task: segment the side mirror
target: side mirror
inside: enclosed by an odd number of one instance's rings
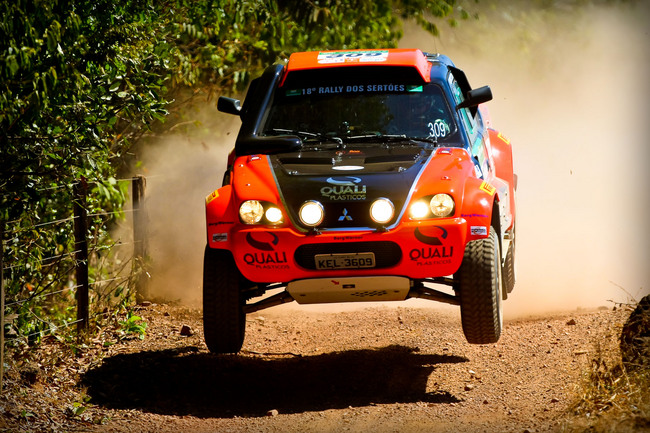
[[[475,107],[482,103],[488,102],[493,99],[491,90],[489,86],[485,86],[470,90],[467,94],[467,98],[462,102],[456,106],[457,110],[464,108]]]
[[[241,105],[239,100],[232,98],[220,96],[217,103],[217,110],[229,114],[237,115],[237,116],[241,115]]]

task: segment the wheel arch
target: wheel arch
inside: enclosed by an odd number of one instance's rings
[[[209,248],[218,249],[226,249],[230,248],[229,228],[235,223],[236,216],[236,212],[233,207],[232,193],[232,189],[231,185],[227,185],[216,190],[206,197],[205,207],[207,244]]]
[[[496,231],[498,242],[501,249],[503,246],[502,242],[503,236],[503,231],[501,225],[501,218],[499,206],[499,199],[498,195],[495,195],[492,204],[491,216],[490,227]]]

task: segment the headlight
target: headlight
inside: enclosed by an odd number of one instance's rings
[[[301,221],[304,225],[313,227],[319,225],[323,221],[324,215],[324,209],[321,203],[314,201],[306,201],[301,207],[299,211],[299,216]]]
[[[276,224],[280,222],[281,222],[283,217],[282,212],[279,208],[272,206],[266,210],[265,215],[266,219],[272,224]]]
[[[394,207],[393,203],[389,200],[385,198],[380,198],[373,202],[370,208],[370,215],[373,221],[380,224],[384,224],[388,222],[393,219],[394,213]]]
[[[241,204],[239,211],[239,215],[242,222],[246,224],[256,224],[260,222],[264,214],[264,209],[262,205],[259,201],[255,200],[247,200]]]
[[[437,194],[432,197],[430,203],[430,207],[431,211],[435,217],[447,217],[453,213],[455,204],[453,199],[450,195],[446,194]]]

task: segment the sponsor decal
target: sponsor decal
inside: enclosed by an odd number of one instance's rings
[[[501,132],[498,133],[498,138],[499,138],[505,142],[505,143],[509,145],[510,143],[509,139],[507,139],[504,135],[503,136]]]
[[[483,181],[479,188],[481,190],[489,194],[490,195],[494,195],[496,188],[485,181]]]
[[[328,86],[326,87],[318,87],[318,94],[333,94],[342,93],[344,89],[344,86]]]
[[[326,182],[332,185],[343,186],[354,186],[360,183],[361,183],[361,179],[357,177],[347,176],[345,177],[335,178],[331,177],[326,180]]]
[[[341,286],[342,289],[354,289],[356,288],[356,284],[351,283],[349,284],[343,284],[342,287],[340,281],[335,280],[331,280],[331,283],[335,286]]]
[[[359,85],[333,86],[310,87],[295,89],[290,89],[285,92],[285,96],[290,97],[329,94],[341,94],[345,93],[349,94],[364,93],[402,92],[422,92],[422,87],[415,87],[402,84],[374,84],[370,85],[366,84],[357,84]]]
[[[439,237],[435,236],[428,236],[422,233],[419,227],[415,229],[415,237],[421,242],[431,245],[443,245],[443,244]],[[446,239],[449,233],[443,227],[437,226],[433,226],[441,231],[441,235],[442,239]]]
[[[488,228],[484,226],[471,226],[470,229],[471,235],[482,236],[487,236],[488,234]]]
[[[461,214],[461,217],[466,218],[474,218],[472,217],[479,218],[487,218],[488,216],[484,214],[480,214],[472,213],[470,214]]]
[[[248,253],[243,256],[244,262],[250,266],[254,266],[259,269],[289,269],[286,252],[282,251],[275,251],[274,247],[278,245],[279,239],[277,235],[270,232],[256,233],[254,236],[252,232],[246,234],[246,240],[249,245],[262,252]],[[258,236],[262,236],[261,240]]]
[[[284,252],[274,252],[268,253],[261,252],[257,253],[246,253],[243,258],[246,264],[257,267],[259,269],[289,269],[286,253]]]
[[[217,222],[212,222],[208,223],[208,226],[213,226],[226,225],[230,225],[234,224],[234,222],[224,221],[215,221]]]
[[[347,63],[354,62],[352,63],[374,62],[383,62],[387,60],[388,54],[388,50],[374,50],[370,51],[346,51],[324,52],[319,52],[317,59],[317,62],[321,64],[342,63]]]
[[[356,240],[360,240],[364,237],[360,236],[335,236],[332,238],[336,241],[343,241]]]
[[[218,192],[216,190],[211,193],[211,194],[206,197],[206,204],[208,204],[219,196]]]
[[[413,261],[417,262],[418,265],[445,264],[451,263],[451,258],[453,255],[453,247],[439,247],[437,248],[427,247],[425,248],[420,248],[412,249],[409,253],[409,258]],[[435,260],[437,259],[448,259],[446,260]]]
[[[365,200],[367,191],[366,185],[359,185],[360,179],[352,177],[338,179],[330,178],[326,181],[332,186],[323,186],[320,190],[322,196],[334,201],[344,201]],[[344,182],[336,184],[332,182]]]
[[[409,258],[419,266],[439,265],[450,264],[453,256],[453,246],[445,246],[444,241],[448,235],[447,230],[439,226],[432,226],[440,232],[439,236],[424,235],[418,226],[414,232],[415,236],[419,241],[428,245],[428,247],[414,248],[409,251]]]
[[[262,234],[271,238],[267,240],[269,241],[255,239],[252,232],[248,232],[246,236],[246,240],[249,245],[259,250],[266,251],[273,251],[275,246],[279,243],[279,239],[277,235],[268,231]]]
[[[212,242],[227,242],[228,240],[228,233],[214,233],[212,236]]]

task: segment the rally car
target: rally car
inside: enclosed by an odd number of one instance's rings
[[[515,179],[510,142],[493,128],[483,104],[493,98],[489,86],[472,89],[465,74],[445,55],[424,53],[416,48],[377,50],[331,51],[293,53],[286,64],[271,65],[250,86],[244,102],[220,96],[217,109],[241,117],[242,124],[221,187],[206,197],[207,244],[204,259],[203,294],[205,342],[212,353],[237,353],[244,343],[246,314],[286,302],[309,303],[388,301],[422,298],[460,306],[462,329],[469,343],[484,344],[497,342],[502,330],[502,304],[515,285]]]

